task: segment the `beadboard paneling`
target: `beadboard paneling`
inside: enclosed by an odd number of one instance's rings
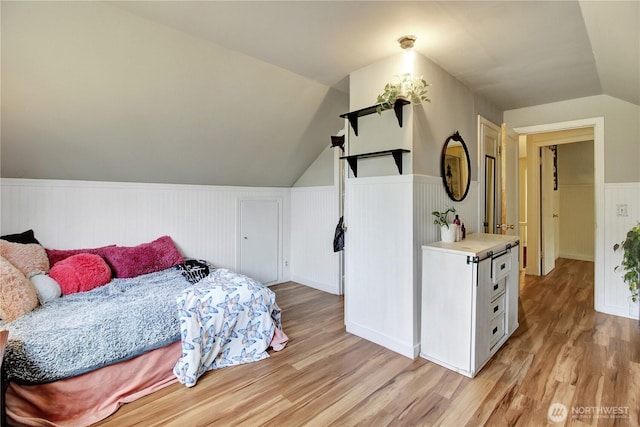
[[[591,261],[595,261],[595,190],[593,184],[577,184],[573,185],[559,185],[558,191],[559,195],[559,244],[560,248],[558,256],[564,258]]]
[[[619,264],[622,258],[622,253],[613,251],[614,244],[619,243],[624,239],[628,230],[640,221],[640,183],[605,184],[605,208],[604,277],[602,293],[602,307],[595,307],[598,311],[627,317],[638,318],[638,304],[630,305],[628,288],[622,279],[622,272],[615,272],[614,268]],[[620,204],[627,204],[628,216],[617,216],[615,207]]]
[[[215,186],[101,182],[45,180],[1,179],[1,229],[3,234],[33,229],[44,247],[59,248],[78,248],[99,246],[108,244],[135,245],[152,240],[163,235],[171,236],[185,256],[207,259],[216,265],[237,270],[239,262],[238,257],[239,222],[238,217],[239,200],[254,199],[274,199],[282,202],[281,260],[288,261],[290,252],[290,189]],[[281,265],[279,269],[279,281],[289,280],[289,267]]]
[[[477,232],[478,215],[477,205],[478,201],[478,181],[471,181],[469,191],[465,199],[460,202],[455,202],[450,199],[445,191],[443,183],[441,178],[421,175],[414,175],[416,240],[421,258],[421,245],[440,241],[440,228],[433,223],[434,219],[432,212],[436,210],[443,211],[450,207],[454,207],[468,234]],[[454,216],[450,214],[450,219],[453,220]]]
[[[347,228],[345,262],[345,324],[348,331],[411,358],[417,355],[414,337],[416,315],[414,302],[416,297],[413,274],[413,179],[411,175],[347,179],[346,185],[346,202],[345,221]]]
[[[339,218],[337,189],[333,186],[323,186],[321,187],[294,187],[291,191],[291,280],[317,289],[335,294],[340,294],[339,271],[340,253],[333,253],[333,239]]]

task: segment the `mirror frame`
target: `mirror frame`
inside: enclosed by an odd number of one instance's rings
[[[454,201],[461,201],[465,199],[468,193],[470,186],[471,166],[470,155],[466,143],[457,130],[453,135],[449,136],[444,143],[441,155],[441,175],[445,189],[450,199]],[[447,147],[451,141],[455,141],[460,142],[464,150],[467,166],[467,178],[465,183],[463,183],[464,187],[464,192],[457,200],[447,184],[446,171],[446,165],[445,163]]]

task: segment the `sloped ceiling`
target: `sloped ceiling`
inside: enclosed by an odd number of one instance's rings
[[[134,13],[196,35],[328,85],[347,90],[347,76],[352,72],[398,52],[397,38],[408,33],[417,36],[415,49],[504,110],[513,109],[604,93],[640,105],[640,1],[372,1],[282,1],[144,2],[132,1],[113,3]]]
[[[416,49],[499,108],[505,110],[604,93],[640,105],[640,2],[593,1],[443,2],[226,1],[0,2],[2,29],[2,91],[1,176],[12,177],[263,186],[291,186],[328,143],[331,135],[344,125],[338,115],[348,109],[348,74],[398,52],[397,37],[406,34],[417,35]]]
[[[140,17],[106,3],[92,2],[6,2],[2,1],[2,113],[1,172],[3,177],[248,186],[291,186],[330,142],[330,136],[344,126],[339,114],[348,110],[348,95],[314,80],[189,34]]]

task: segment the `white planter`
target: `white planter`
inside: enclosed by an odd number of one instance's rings
[[[448,228],[445,226],[441,226],[441,240],[444,242],[455,242],[456,233],[456,229],[457,227],[455,224],[451,223]]]

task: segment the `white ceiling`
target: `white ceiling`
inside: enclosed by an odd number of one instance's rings
[[[640,1],[471,1],[429,1],[415,2],[393,1],[129,1],[110,3],[140,16],[207,40],[347,92],[349,73],[399,52],[397,38],[406,34],[417,35],[416,50],[432,60],[469,87],[505,110],[600,94],[606,94],[640,105]]]

